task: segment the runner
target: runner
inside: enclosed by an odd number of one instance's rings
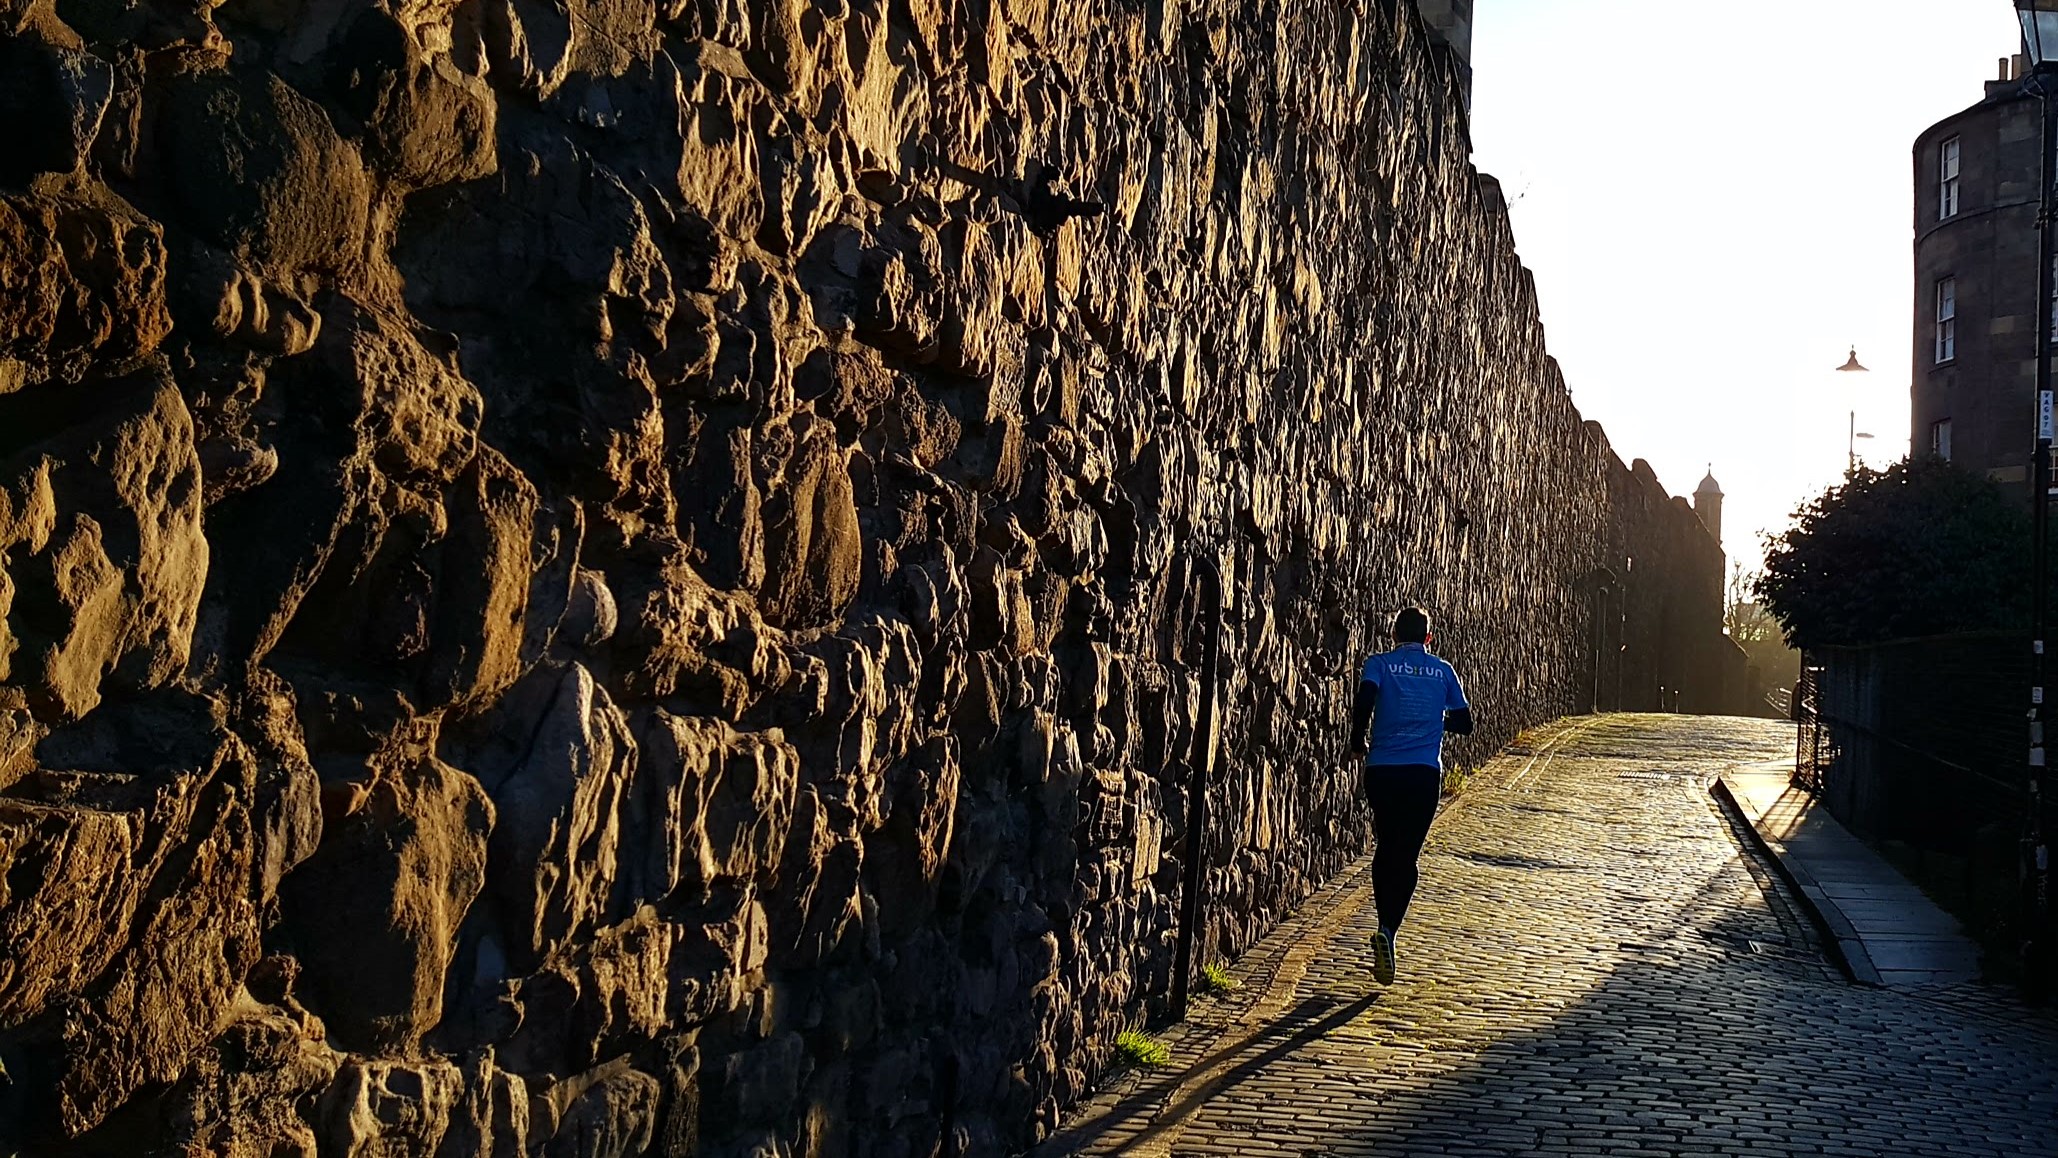
[[[1374,816],[1376,838],[1373,879],[1379,928],[1372,937],[1375,976],[1383,985],[1393,982],[1396,969],[1396,936],[1418,881],[1417,861],[1437,809],[1442,789],[1441,749],[1444,734],[1469,735],[1473,729],[1470,707],[1453,667],[1427,650],[1434,639],[1427,611],[1412,606],[1396,614],[1391,631],[1395,649],[1367,658],[1355,697],[1350,751],[1353,757],[1363,754],[1365,790]],[[1371,725],[1370,745],[1366,743],[1367,723]]]

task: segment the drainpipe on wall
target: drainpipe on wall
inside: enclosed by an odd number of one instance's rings
[[[1208,821],[1207,792],[1214,779],[1214,764],[1220,748],[1215,739],[1224,611],[1223,584],[1218,560],[1209,552],[1196,554],[1192,565],[1206,582],[1203,607],[1208,608],[1205,626],[1207,642],[1202,665],[1202,697],[1189,764],[1193,771],[1188,791],[1180,922],[1177,935],[1171,1010],[1174,1020],[1183,1020],[1187,1012],[1195,942],[1201,929],[1205,880],[1206,830]]]

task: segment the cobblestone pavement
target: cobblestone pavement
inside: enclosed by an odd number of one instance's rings
[[[1496,761],[1438,822],[1423,860],[1423,883],[1400,939],[1400,979],[1383,989],[1370,977],[1367,938],[1373,927],[1368,866],[1360,864],[1237,967],[1244,991],[1203,1005],[1175,1041],[1172,1067],[1113,1084],[1038,1155],[1637,1155],[2058,1156],[2058,1022],[1976,985],[1909,993],[1851,986],[1829,965],[1781,885],[1743,847],[1704,783],[1727,764],[1769,759],[1792,739],[1779,723],[1668,716],[1609,716],[1573,721]]]

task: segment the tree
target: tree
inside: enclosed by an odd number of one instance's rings
[[[1748,651],[1751,644],[1769,641],[1784,649],[1783,632],[1778,621],[1762,602],[1756,601],[1755,588],[1762,578],[1760,574],[1744,574],[1741,564],[1734,564],[1728,590],[1725,597],[1724,633]]]
[[[2018,626],[2026,620],[2029,516],[1991,480],[1935,457],[1901,461],[1881,472],[1862,468],[1799,509],[1786,532],[1768,538],[1766,569],[1754,585],[1758,597],[1782,624],[1787,642],[1796,647],[1854,645],[1891,639]]]
[[[1791,689],[1799,681],[1801,654],[1788,645],[1781,625],[1764,603],[1756,599],[1754,591],[1763,578],[1760,574],[1746,575],[1739,564],[1734,566],[1725,602],[1724,631],[1745,654],[1747,669],[1751,674],[1751,697],[1753,701],[1775,688]]]

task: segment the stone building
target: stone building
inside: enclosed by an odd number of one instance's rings
[[[1998,79],[1987,81],[1983,100],[1925,129],[1914,144],[1914,331],[1911,385],[1911,447],[1914,454],[1939,454],[2019,488],[2026,477],[2036,370],[2037,194],[2039,110],[2035,98],[2025,91],[2026,65],[2019,59],[2001,61]]]

